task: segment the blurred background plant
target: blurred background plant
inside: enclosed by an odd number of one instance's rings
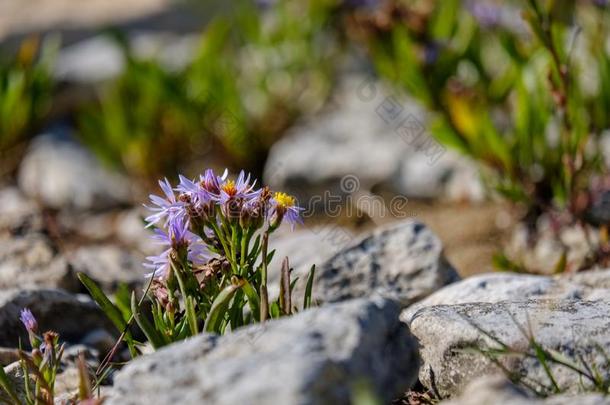
[[[38,37],[32,37],[23,41],[14,57],[5,56],[0,57],[0,162],[0,174],[11,172],[18,162],[11,158],[13,148],[21,146],[23,140],[35,129],[39,127],[49,110],[53,86],[50,70],[58,45],[56,40],[52,38],[41,45]]]
[[[102,83],[92,80],[86,84],[95,89],[95,96],[78,100],[66,116],[52,118],[76,124],[75,133],[103,162],[124,172],[147,188],[154,179],[179,172],[194,174],[200,166],[244,168],[260,178],[270,149],[297,121],[309,123],[323,107],[329,107],[329,95],[347,73],[376,74],[398,92],[416,99],[427,111],[426,127],[437,139],[479,163],[482,176],[499,197],[512,202],[526,236],[518,236],[518,251],[527,250],[552,233],[554,257],[537,261],[553,263],[543,272],[573,270],[607,264],[610,256],[606,227],[610,220],[610,178],[602,158],[601,140],[609,137],[610,67],[607,40],[609,13],[604,1],[583,0],[567,4],[549,0],[458,0],[436,1],[410,0],[279,0],[223,2],[181,1],[180,5],[199,16],[189,35],[196,44],[179,63],[169,64],[140,50],[132,30],[116,27],[108,31],[121,51],[123,64],[118,74]],[[0,151],[17,164],[20,155],[8,152],[42,125],[53,94],[51,52],[38,52],[36,40],[26,41],[13,59],[0,67]],[[497,257],[496,264],[507,270],[540,271],[519,253],[506,252]],[[580,250],[577,261],[561,232],[579,233]],[[369,57],[359,59],[363,47]]]
[[[608,125],[607,111],[610,88],[609,61],[605,40],[608,27],[608,12],[603,2],[516,1],[505,3],[449,0],[441,2],[407,1],[388,1],[372,9],[360,9],[347,16],[347,28],[351,37],[365,43],[378,73],[421,102],[432,112],[431,131],[438,140],[470,156],[482,164],[484,177],[497,193],[524,208],[524,224],[534,233],[539,218],[548,216],[556,230],[574,224],[599,223],[589,215],[601,191],[593,185],[603,175],[605,170],[600,152],[600,137]],[[593,248],[596,259],[607,260],[607,246]],[[559,271],[565,269],[565,260],[558,259]],[[509,264],[505,257],[497,263]]]
[[[121,44],[127,62],[125,71],[119,78],[101,90],[98,103],[85,108],[79,118],[82,139],[103,159],[137,176],[149,178],[169,173],[189,165],[212,150],[225,156],[232,165],[245,167],[260,173],[270,146],[301,115],[321,107],[330,89],[335,44],[330,31],[326,29],[327,13],[323,2],[282,0],[262,7],[249,2],[236,2],[231,11],[218,17],[205,29],[194,57],[185,67],[176,72],[168,71],[156,61],[137,59],[124,37],[115,36]]]

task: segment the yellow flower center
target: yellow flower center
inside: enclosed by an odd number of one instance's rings
[[[274,194],[274,198],[278,205],[282,207],[291,207],[295,205],[295,201],[294,197],[282,192],[275,192]]]
[[[236,183],[232,180],[228,180],[222,185],[222,189],[229,195],[232,196],[236,194],[237,190],[235,184]]]

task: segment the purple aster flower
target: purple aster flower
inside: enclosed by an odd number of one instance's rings
[[[38,327],[37,321],[32,313],[28,308],[25,308],[21,310],[20,315],[20,319],[23,324],[27,330],[29,332],[33,333],[37,333]]]
[[[171,248],[164,251],[159,255],[155,256],[150,256],[146,257],[147,262],[143,263],[143,266],[153,271],[145,274],[146,279],[151,277],[156,279],[165,280],[169,274],[171,268],[170,263],[170,257],[172,250]]]
[[[188,196],[188,198],[195,208],[199,208],[209,203],[212,199],[212,194],[207,190],[199,184],[181,175],[179,177],[180,181],[178,186],[176,187],[176,191]]]
[[[250,175],[246,175],[242,169],[236,181],[230,180],[226,180],[220,187],[220,193],[218,200],[222,205],[231,199],[243,199],[247,200],[255,198],[259,196],[262,190],[254,190],[254,188],[256,181],[250,184]]]
[[[256,182],[250,183],[250,175],[246,175],[244,171],[241,171],[236,180],[225,180],[220,187],[220,194],[215,199],[220,205],[222,213],[227,219],[234,220],[239,218],[243,204],[250,200],[258,198],[261,195],[262,189],[256,190],[254,188]]]
[[[292,229],[294,229],[294,225],[304,223],[299,213],[304,209],[297,206],[295,198],[283,192],[275,192],[270,201],[271,211],[270,209],[271,225],[273,228],[279,226],[284,219],[290,224]]]
[[[155,229],[155,233],[152,237],[155,242],[167,248],[161,254],[147,257],[148,262],[144,263],[144,267],[154,270],[150,273],[146,274],[146,277],[153,277],[159,279],[165,279],[169,274],[171,266],[171,256],[172,252],[186,248],[187,250],[187,258],[195,267],[206,263],[210,258],[210,253],[201,238],[188,230],[188,224],[175,219],[169,221],[168,231],[166,232],[160,229]]]
[[[226,168],[221,176],[217,176],[212,169],[207,169],[202,176],[200,174],[200,186],[204,189],[209,193],[213,195],[220,195],[220,190],[221,184],[224,183],[228,176],[228,171]]]
[[[160,186],[165,195],[165,198],[151,194],[149,197],[154,206],[144,206],[154,213],[144,219],[148,222],[148,226],[151,226],[160,222],[163,221],[163,225],[165,226],[171,218],[177,218],[186,222],[186,203],[182,201],[178,201],[172,188],[168,180],[164,178],[164,181],[159,181]]]

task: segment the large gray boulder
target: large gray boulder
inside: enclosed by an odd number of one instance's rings
[[[492,404],[513,405],[570,405],[574,404],[585,405],[605,405],[609,403],[608,397],[600,393],[568,394],[553,395],[547,398],[542,398],[532,395],[531,391],[527,391],[522,387],[516,386],[505,378],[500,376],[490,376],[478,379],[469,384],[459,396],[450,400],[440,402],[443,405],[488,405]]]
[[[33,140],[21,164],[18,177],[18,185],[26,195],[39,200],[46,205],[54,208],[103,209],[112,207],[129,202],[130,198],[130,186],[127,180],[106,169],[86,150],[81,146],[70,140],[67,130],[58,127],[54,133],[40,136]]]
[[[275,298],[279,295],[279,285],[281,273],[281,267],[284,257],[288,257],[290,266],[293,269],[291,275],[292,280],[299,278],[295,290],[294,295],[297,300],[302,300],[302,295],[311,267],[315,264],[318,269],[325,262],[351,244],[357,236],[353,231],[335,224],[324,226],[314,226],[292,231],[288,228],[281,228],[273,234],[268,245],[275,250],[274,259],[270,265],[268,280],[269,295]]]
[[[482,376],[501,372],[499,367],[486,356],[480,353],[479,349],[496,349],[500,347],[496,339],[514,350],[522,351],[528,348],[530,331],[538,343],[548,350],[554,350],[576,363],[581,363],[581,358],[586,360],[589,367],[595,365],[606,378],[610,377],[607,368],[601,366],[606,364],[606,356],[600,349],[610,352],[610,303],[601,301],[563,300],[533,300],[518,302],[503,301],[494,303],[473,303],[448,306],[434,306],[420,309],[409,322],[412,334],[418,339],[423,363],[419,373],[419,379],[425,386],[444,397],[456,394],[470,382]],[[499,356],[498,359],[505,369],[528,382],[534,381],[547,386],[551,384],[541,364],[536,357],[514,356]],[[551,371],[561,390],[575,391],[589,384],[577,372],[550,362]]]
[[[114,329],[107,318],[90,298],[84,295],[73,295],[61,290],[47,289],[7,289],[0,291],[0,346],[9,347],[18,347],[19,340],[27,346],[28,339],[26,331],[19,319],[20,311],[24,308],[29,308],[35,316],[42,331],[53,330],[60,334],[62,341],[71,342],[78,342],[91,330],[101,328],[113,331]]]
[[[406,309],[401,316],[403,320],[407,321],[422,308],[438,305],[450,305],[479,302],[492,303],[507,300],[522,300],[547,298],[562,299],[573,299],[594,300],[607,298],[610,294],[610,269],[606,270],[589,271],[567,275],[549,276],[529,275],[510,273],[489,273],[472,276],[443,288]]]
[[[385,227],[379,228],[367,236],[357,239],[318,268],[314,286],[314,297],[321,302],[335,302],[361,297],[380,295],[397,300],[404,307],[424,298],[445,285],[459,280],[459,275],[443,256],[443,247],[439,238],[422,223],[415,221],[404,221]]]
[[[261,404],[349,404],[354,384],[367,383],[378,396],[388,402],[410,387],[416,378],[418,365],[416,344],[405,325],[398,321],[399,306],[394,302],[382,299],[366,300],[362,299],[310,309],[291,317],[239,329],[221,337],[205,334],[165,348],[153,354],[136,359],[117,374],[112,397],[108,400],[108,405],[149,404],[191,404],[212,403],[216,405],[246,403],[250,405]]]

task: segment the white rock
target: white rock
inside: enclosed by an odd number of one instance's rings
[[[472,276],[441,289],[406,309],[401,316],[403,320],[408,321],[422,308],[438,305],[451,305],[476,302],[493,303],[507,300],[550,299],[578,299],[591,300],[602,299],[610,296],[610,269],[606,270],[588,271],[569,275],[551,276],[528,275],[511,273],[489,273]]]
[[[404,221],[377,229],[369,235],[357,239],[318,268],[314,285],[314,297],[321,302],[334,302],[360,297],[367,297],[379,295],[395,299],[405,307],[429,295],[443,286],[459,280],[459,275],[444,257],[442,244],[438,237],[422,223],[415,221]]]
[[[184,342],[172,345],[153,354],[136,359],[117,374],[109,405],[148,404],[199,404],[203,403],[224,404],[346,404],[351,403],[353,384],[365,380],[376,395],[388,402],[406,390],[414,382],[417,368],[416,346],[405,325],[398,321],[399,306],[387,300],[355,300],[311,309],[290,317],[240,329],[220,337],[204,334]]]
[[[418,377],[424,385],[444,397],[460,392],[468,383],[482,376],[502,373],[501,369],[477,350],[501,348],[498,341],[514,350],[523,351],[528,348],[530,331],[537,342],[547,350],[557,351],[574,363],[581,364],[581,356],[589,366],[595,365],[605,379],[610,377],[608,369],[603,366],[607,361],[601,349],[608,353],[610,349],[610,303],[601,301],[561,300],[542,300],[504,301],[493,303],[476,303],[427,307],[417,312],[409,323],[412,334],[419,340],[422,363]],[[552,386],[542,365],[535,357],[514,355],[497,357],[504,368],[514,375],[531,382],[535,381],[547,387]],[[550,369],[559,387],[568,392],[578,391],[583,387],[591,387],[590,383],[579,374],[566,367],[549,362]]]
[[[469,384],[459,397],[449,400],[441,402],[442,405],[488,405],[492,404],[513,405],[570,405],[574,404],[585,405],[605,405],[609,403],[608,398],[603,395],[598,393],[580,394],[576,395],[570,394],[564,394],[556,395],[546,398],[534,397],[531,392],[526,391],[521,387],[517,387],[505,378],[500,376],[491,376],[478,379]]]
[[[33,140],[28,151],[21,164],[18,177],[19,186],[26,195],[38,199],[48,206],[55,208],[99,209],[113,207],[130,201],[130,187],[127,180],[103,168],[97,160],[87,151],[77,144],[56,135],[46,134]]]

